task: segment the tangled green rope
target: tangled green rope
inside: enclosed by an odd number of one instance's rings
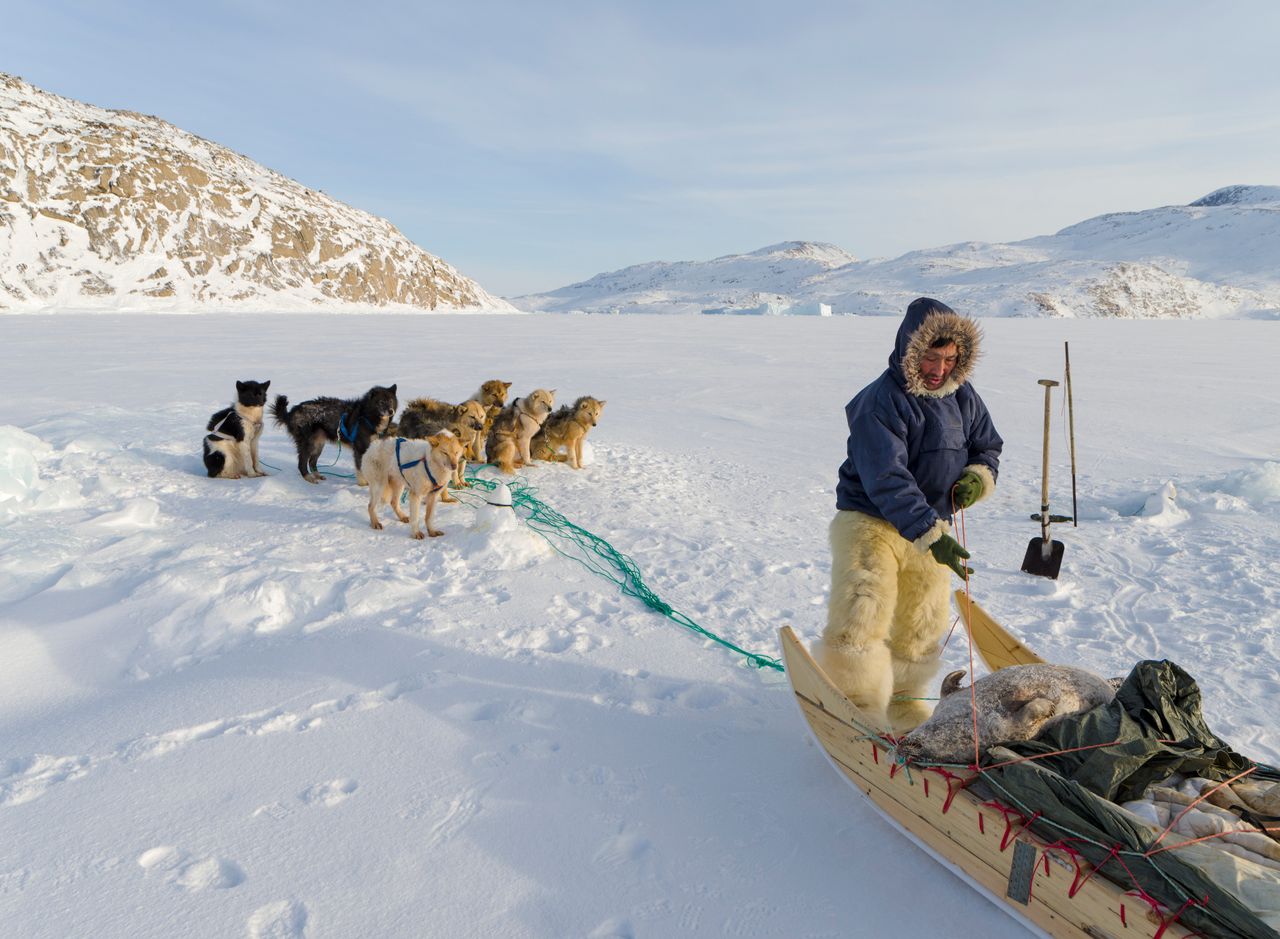
[[[507,484],[511,492],[514,509],[530,528],[544,538],[561,555],[579,563],[594,573],[615,583],[625,595],[633,597],[682,626],[743,656],[752,667],[783,671],[783,666],[774,658],[745,650],[706,629],[662,600],[645,583],[635,562],[604,539],[573,523],[536,497],[534,488],[518,476]],[[467,481],[475,488],[491,492],[499,485],[496,480],[468,474]],[[465,492],[453,490],[455,496],[465,496]]]

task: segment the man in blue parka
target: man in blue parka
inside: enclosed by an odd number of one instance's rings
[[[970,556],[950,534],[953,510],[968,507],[994,490],[1002,444],[983,401],[968,382],[982,342],[979,325],[936,300],[922,297],[910,303],[885,372],[845,406],[849,430],[846,459],[839,471],[836,516],[830,527],[832,574],[827,627],[812,651],[828,675],[871,718],[901,734],[920,723],[933,710],[925,699],[940,661],[940,642],[949,622],[950,574],[972,573],[962,562]]]

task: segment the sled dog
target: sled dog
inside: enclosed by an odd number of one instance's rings
[[[289,408],[287,396],[277,395],[272,411],[275,422],[290,433],[297,451],[299,474],[309,482],[316,483],[326,478],[317,471],[317,462],[326,442],[345,443],[352,449],[358,483],[363,486],[362,459],[374,436],[385,432],[397,409],[396,384],[387,387],[375,386],[358,399],[341,399],[330,397],[318,397]]]
[[[400,521],[411,523],[411,536],[417,540],[424,537],[420,523],[422,503],[425,499],[425,534],[433,538],[443,535],[443,531],[432,527],[432,518],[437,500],[449,476],[461,461],[463,448],[460,440],[447,430],[423,439],[382,437],[373,441],[365,455],[365,470],[369,483],[368,515],[372,529],[380,530],[384,527],[378,517],[380,503],[389,502]],[[399,504],[402,491],[407,487],[409,491],[409,515],[403,514]]]
[[[494,420],[506,404],[507,395],[512,383],[494,379],[484,382],[476,393],[471,396],[470,400],[479,401],[485,410],[485,419],[484,426],[473,448],[469,448],[467,456],[468,460],[478,462],[485,460],[485,444]]]
[[[582,469],[583,443],[590,429],[596,426],[606,401],[585,396],[577,399],[572,406],[562,406],[550,415],[531,441],[531,453],[534,459],[554,461],[567,461],[573,469]],[[564,456],[560,453],[561,447],[565,452]]]
[[[512,383],[499,380],[488,380],[483,383],[480,388],[469,400],[479,401],[486,409],[496,406],[500,409],[505,406],[508,393]]]
[[[554,390],[538,389],[527,396],[516,398],[511,404],[507,405],[495,419],[486,442],[486,453],[488,460],[508,475],[513,474],[516,468],[531,463],[530,440],[549,415],[554,405]]]
[[[419,398],[410,402],[402,413],[399,424],[399,435],[407,438],[422,439],[444,430],[452,432],[463,444],[464,455],[451,479],[450,485],[454,488],[463,488],[468,485],[465,480],[466,461],[472,458],[471,454],[479,452],[482,441],[481,437],[486,416],[484,407],[478,400],[470,399],[454,406],[431,398]],[[448,485],[440,497],[443,502],[457,502],[449,493]]]
[[[258,477],[267,475],[259,465],[258,448],[263,426],[263,414],[270,382],[236,381],[237,398],[233,404],[214,413],[205,427],[208,432],[203,441],[203,460],[209,477],[237,479],[243,476]]]

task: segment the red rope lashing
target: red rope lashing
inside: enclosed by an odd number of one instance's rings
[[[1004,817],[1006,826],[1000,845],[1001,852],[1007,849],[1008,845],[1032,824],[1042,813],[1038,810],[1029,818],[1025,818],[1017,810],[993,800],[981,804],[985,806],[990,807],[1001,813]],[[1010,815],[1016,815],[1020,819],[1024,819],[1020,827],[1014,832]]]
[[[989,764],[980,768],[984,772],[1023,762],[1032,761],[1049,757],[1116,745],[1122,742],[1118,739],[1113,741],[1064,749],[1047,753],[1024,756],[994,764]]]
[[[1112,847],[1107,856],[1099,864],[1092,866],[1088,873],[1081,879],[1081,870],[1077,859],[1075,876],[1071,887],[1068,891],[1068,896],[1072,899],[1081,888],[1109,861],[1118,856],[1120,849],[1118,845]],[[1073,858],[1077,853],[1072,850]]]
[[[1118,864],[1124,869],[1130,880],[1135,885],[1133,890],[1126,891],[1125,895],[1137,897],[1147,903],[1154,914],[1164,920],[1161,912],[1164,908],[1160,901],[1145,891],[1131,869],[1125,862],[1122,856],[1117,854],[1115,858]]]
[[[947,784],[947,794],[942,809],[943,815],[948,812],[956,795],[966,787],[970,780],[953,773],[943,767],[933,766],[927,766],[921,768],[928,772],[935,772],[944,777]],[[926,797],[928,792],[926,778]],[[959,783],[953,787],[953,782]]]
[[[944,653],[953,635],[955,630],[961,619],[961,618],[958,614],[953,620],[949,631],[939,654]]]
[[[1185,841],[1172,845],[1163,847],[1156,850],[1149,850],[1143,855],[1146,857],[1151,857],[1160,853],[1174,850],[1189,845],[1220,838],[1229,835],[1239,833],[1240,830],[1228,830],[1230,831],[1219,832]]]
[[[974,686],[975,673],[974,668],[974,642],[969,622],[972,617],[965,617],[966,629],[966,636],[968,643],[971,710],[974,756],[973,767],[977,768],[980,762],[980,749],[977,716],[976,693]],[[957,510],[952,492],[951,499],[952,517],[958,517],[959,521],[957,529],[961,546],[967,550],[967,533],[963,508]],[[965,603],[971,603],[971,595],[969,591],[969,574],[964,575]]]
[[[1057,850],[1067,855],[1073,864],[1074,872],[1072,885],[1068,892],[1068,897],[1073,898],[1076,892],[1082,884],[1080,880],[1082,855],[1068,843],[1068,839],[1062,839],[1056,842],[1045,846],[1046,861],[1050,850]]]
[[[1174,925],[1189,906],[1198,905],[1203,905],[1207,906],[1207,897],[1203,900],[1197,900],[1194,898],[1188,898],[1173,915],[1167,922],[1162,919],[1161,926],[1154,935],[1152,939],[1161,939],[1169,927]]]

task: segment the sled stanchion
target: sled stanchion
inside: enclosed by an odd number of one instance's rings
[[[1041,509],[1039,518],[1041,525],[1041,537],[1030,539],[1021,567],[1022,572],[1057,579],[1065,547],[1062,542],[1050,539],[1050,523],[1048,486],[1049,470],[1049,434],[1051,407],[1051,389],[1060,383],[1050,379],[1041,379],[1037,382],[1044,387],[1044,428],[1043,432]]]

